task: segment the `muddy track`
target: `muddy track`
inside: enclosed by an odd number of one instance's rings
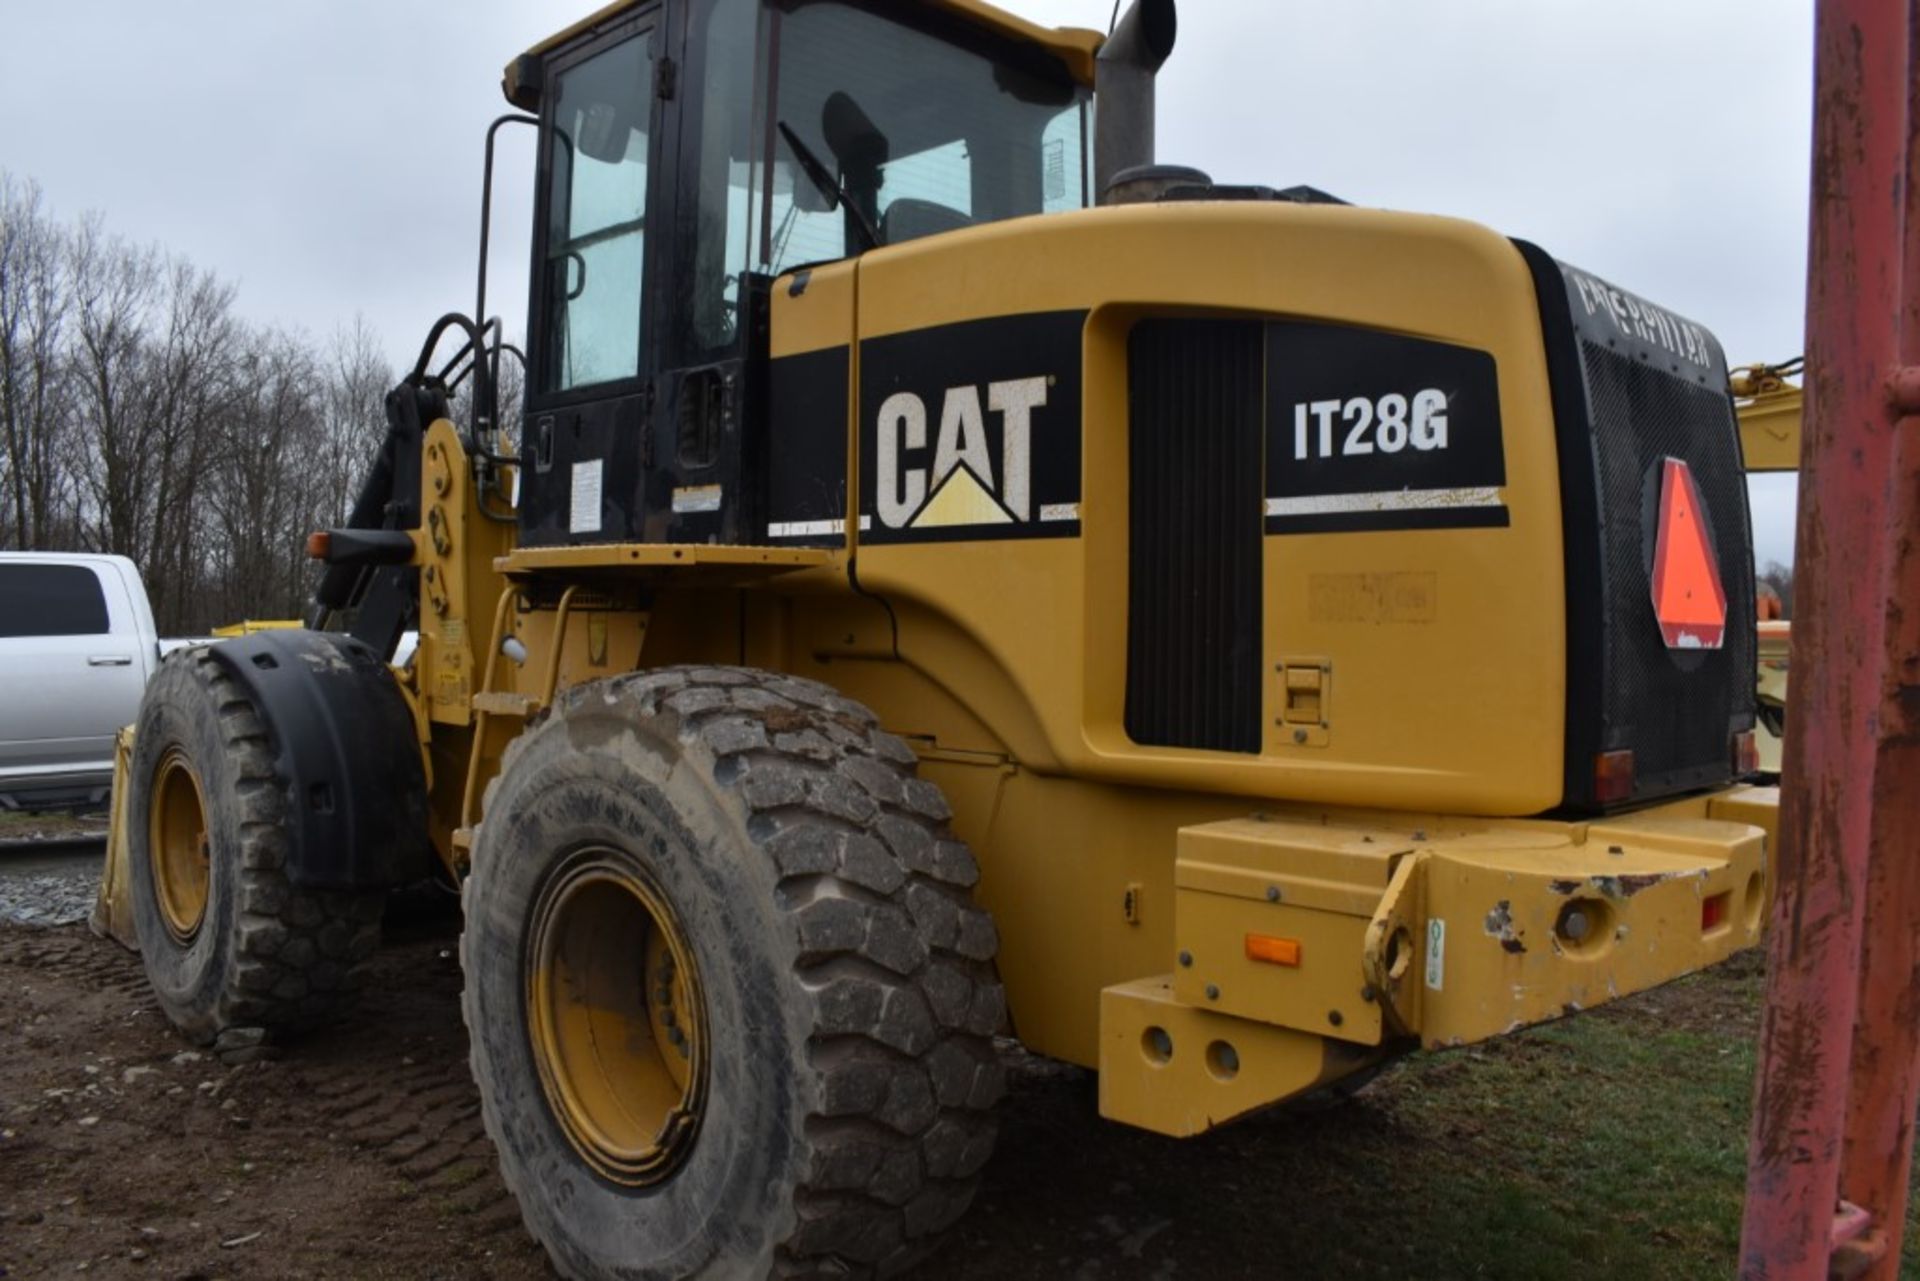
[[[185,1046],[157,1013],[136,957],[76,926],[40,930],[0,925],[0,1278],[88,1276],[166,1278],[551,1278],[499,1178],[468,1074],[454,921],[443,915],[390,929],[359,1013],[347,1027],[290,1045],[282,1058],[231,1067]],[[1423,1243],[1444,1237],[1457,1197],[1446,1189],[1481,1177],[1489,1161],[1472,1085],[1500,1059],[1508,1070],[1557,1082],[1580,1068],[1565,1040],[1518,1037],[1435,1062],[1423,1073],[1391,1074],[1354,1103],[1281,1112],[1182,1143],[1100,1122],[1090,1074],[1011,1051],[1002,1138],[974,1208],[914,1280],[1177,1281],[1181,1277],[1480,1275],[1478,1268],[1419,1265]],[[1679,1026],[1732,1041],[1750,1036],[1756,1010],[1731,984],[1702,983],[1637,998],[1601,1015],[1652,1036]],[[1422,1094],[1446,1091],[1462,1081],[1462,1109],[1423,1120]],[[1364,1235],[1405,1246],[1389,1265],[1362,1266]],[[1388,1196],[1381,1181],[1412,1180]]]
[[[186,1046],[160,1018],[136,956],[78,926],[42,929],[0,926],[0,1278],[74,1274],[180,1278],[359,1277],[552,1277],[499,1176],[469,1073],[459,1002],[456,923],[443,915],[394,930],[375,960],[362,1007],[349,1025],[290,1044],[279,1058],[231,1067]],[[960,1227],[957,1250],[919,1270],[918,1277],[1055,1276],[1068,1259],[1033,1244],[1036,1226],[1075,1253],[1119,1255],[1089,1275],[1163,1275],[1132,1239],[1141,1222],[1157,1232],[1168,1220],[1157,1212],[1113,1216],[1109,1173],[1094,1173],[1080,1208],[1097,1233],[1067,1233],[1053,1212],[1067,1208],[1056,1187],[1038,1224],[1029,1173],[1051,1182],[1056,1144],[1083,1145],[1095,1110],[1087,1074],[1008,1051],[1014,1116],[1024,1116],[975,1210]]]
[[[551,1278],[500,1178],[468,1071],[454,921],[444,915],[395,930],[375,959],[362,1006],[349,1025],[290,1044],[280,1058],[230,1067],[186,1047],[158,1015],[136,956],[76,926],[42,930],[0,926],[0,1278],[64,1275],[188,1278]],[[979,1200],[947,1248],[914,1274],[917,1281],[979,1277],[1171,1278],[1170,1227],[1179,1216],[1166,1194],[1207,1199],[1221,1149],[1210,1144],[1180,1145],[1098,1123],[1089,1074],[1007,1049],[1008,1125]],[[1258,1275],[1259,1245],[1229,1238],[1209,1263],[1213,1275]]]
[[[136,1001],[146,997],[147,987],[138,957],[124,949],[105,945],[82,927],[65,927],[57,929],[19,929],[0,932],[0,966],[56,979],[86,984],[93,991]]]
[[[291,1044],[282,1058],[229,1067],[185,1048],[155,1010],[137,957],[79,928],[0,930],[0,1277],[55,1271],[148,1276],[549,1276],[497,1174],[467,1067],[453,934],[444,924],[405,932],[379,953],[362,1013],[350,1026]]]
[[[0,1137],[0,1277],[60,1275],[190,1278],[551,1278],[500,1178],[468,1072],[454,921],[444,918],[394,931],[375,960],[363,1004],[349,1026],[290,1044],[281,1058],[231,1068],[186,1049],[157,1013],[135,956],[78,928],[0,930]],[[945,1248],[914,1274],[915,1281],[993,1278],[1171,1281],[1178,1275],[1264,1277],[1274,1210],[1217,1196],[1221,1177],[1388,1122],[1374,1112],[1261,1123],[1182,1144],[1099,1123],[1090,1075],[1006,1048],[1010,1087],[1001,1144],[977,1203]],[[1208,1225],[1183,1242],[1177,1224]]]

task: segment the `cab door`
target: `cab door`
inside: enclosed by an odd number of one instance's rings
[[[672,214],[663,206],[663,89],[670,74],[659,4],[622,18],[614,27],[550,58],[544,73],[538,203],[530,291],[530,369],[522,447],[524,465],[520,509],[523,544],[538,545],[625,541],[640,538],[655,398],[657,288]]]
[[[664,324],[657,326],[660,341],[646,538],[677,543],[757,544],[764,531],[765,460],[757,451],[766,404],[758,381],[766,366],[767,278],[748,271],[749,243],[756,216],[753,179],[767,135],[769,75],[760,38],[763,17],[774,23],[777,10],[753,0],[698,0],[675,6],[673,38],[678,67],[671,111],[673,228]]]

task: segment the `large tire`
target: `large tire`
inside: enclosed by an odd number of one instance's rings
[[[915,776],[915,754],[863,707],[814,682],[736,668],[659,670],[575,687],[511,748],[486,803],[467,884],[463,1003],[486,1126],[529,1228],[562,1273],[575,1278],[890,1276],[920,1258],[969,1205],[992,1147],[1004,1076],[991,1041],[1005,1020],[1004,994],[992,967],[998,939],[989,916],[970,902],[976,861],[948,829],[949,808],[935,786]],[[702,1044],[682,1096],[694,1118],[643,1178],[582,1151],[583,1123],[558,1104],[551,1051],[535,1048],[546,984],[553,984],[545,905],[585,861],[626,879],[659,911],[644,926],[674,935],[681,962],[664,981],[567,978],[599,986],[598,1008],[631,987],[667,999],[682,967],[699,993],[679,1017]],[[621,952],[596,956],[634,966],[644,943],[636,932]],[[624,1059],[607,1052],[605,1080],[628,1080]]]
[[[148,686],[139,713],[130,767],[126,823],[134,919],[147,975],[165,1016],[191,1041],[206,1045],[230,1029],[258,1029],[270,1035],[306,1030],[338,1019],[358,997],[362,964],[377,947],[384,896],[381,892],[309,892],[293,888],[286,876],[286,784],[278,778],[260,712],[205,646],[196,646],[170,654]]]

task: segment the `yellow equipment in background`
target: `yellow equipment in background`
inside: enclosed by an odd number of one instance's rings
[[[1759,653],[1757,756],[1760,770],[1777,778],[1781,771],[1787,700],[1787,687],[1791,645],[1791,623],[1785,620],[1761,621],[1758,627]]]
[[[225,639],[240,636],[250,635],[263,630],[281,630],[301,628],[304,624],[299,620],[249,620],[216,627],[211,631],[214,636]]]
[[[1731,384],[1737,407],[1746,469],[1751,473],[1797,472],[1800,454],[1803,391],[1793,379],[1801,373],[1802,363],[1799,359],[1779,365],[1754,365],[1733,370]],[[1775,613],[1763,612],[1758,631],[1757,755],[1761,772],[1776,778],[1781,770],[1792,624]]]
[[[922,1258],[972,1199],[1004,1085],[995,1036],[1099,1071],[1104,1116],[1183,1137],[1416,1049],[1465,1045],[1626,995],[1718,961],[1760,937],[1776,799],[1753,771],[1755,612],[1744,478],[1724,356],[1706,328],[1527,244],[1461,221],[1352,207],[1312,188],[1231,187],[1152,160],[1153,76],[1175,38],[1171,2],[1140,0],[1111,33],[1040,28],[974,0],[885,7],[830,0],[620,0],[514,61],[504,89],[540,135],[526,410],[511,432],[499,421],[497,321],[448,315],[388,404],[390,431],[349,522],[310,541],[326,568],[306,630],[265,630],[175,655],[152,683],[116,789],[116,860],[160,1006],[192,1040],[251,1025],[282,1036],[346,1014],[390,885],[430,875],[462,887],[464,1002],[487,1125],[531,1228],[568,1276],[880,1275]],[[473,418],[455,423],[451,395],[471,378]]]
[[[1797,472],[1800,456],[1803,395],[1800,385],[1791,380],[1800,373],[1802,361],[1798,359],[1777,366],[1761,364],[1733,369],[1730,385],[1737,404],[1745,466],[1750,473]]]

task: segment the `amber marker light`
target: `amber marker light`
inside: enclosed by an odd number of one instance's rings
[[[1302,948],[1300,940],[1248,933],[1245,937],[1245,950],[1249,960],[1297,968],[1301,964]]]
[[[330,534],[326,531],[313,531],[307,536],[305,545],[308,558],[318,561],[328,560],[330,553]]]

